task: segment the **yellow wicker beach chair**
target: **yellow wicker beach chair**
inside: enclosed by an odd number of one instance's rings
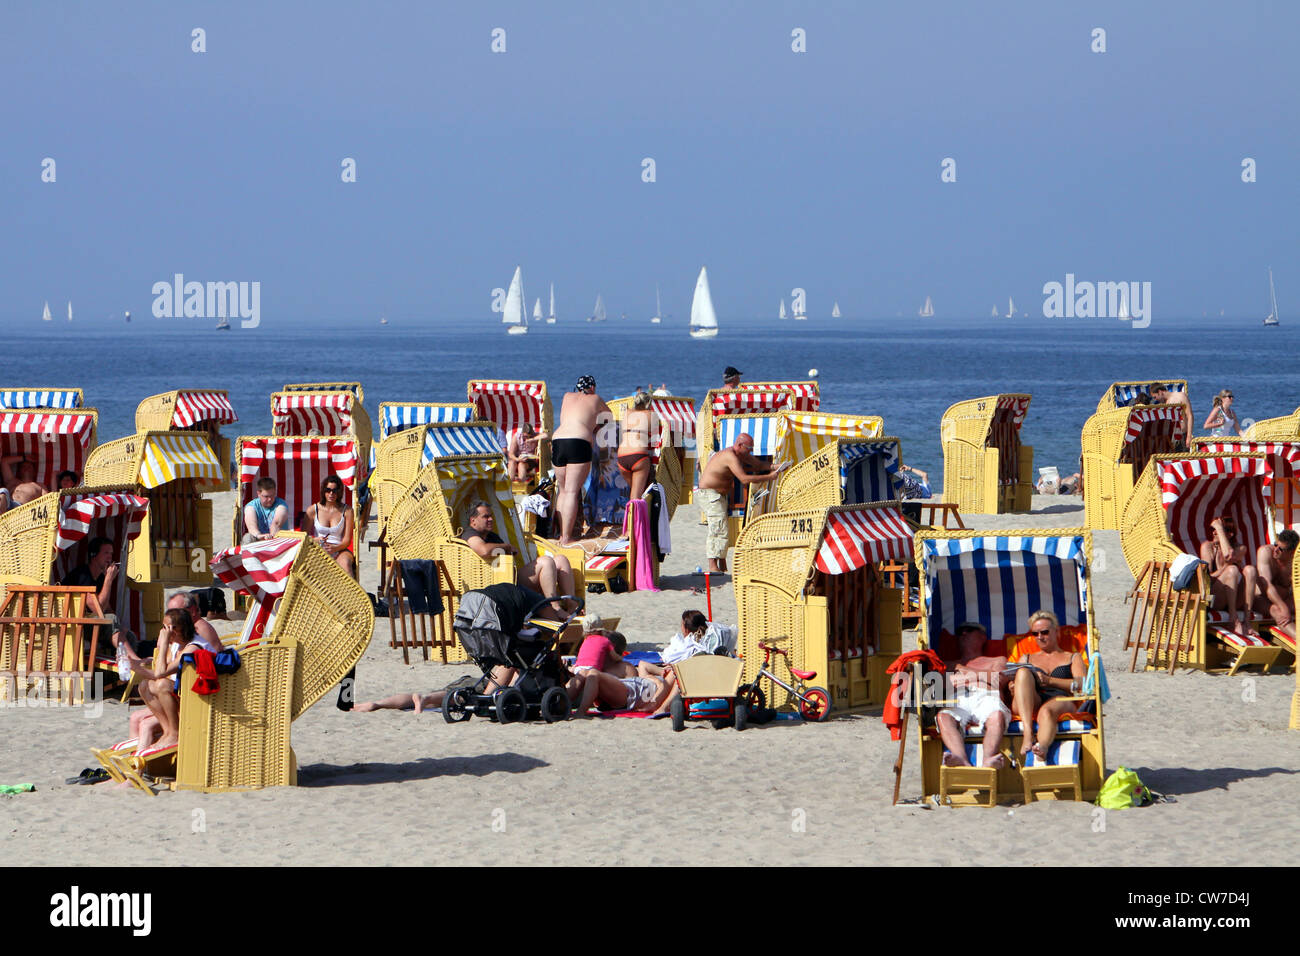
[[[710,390],[701,405],[697,417],[696,428],[697,470],[703,468],[712,452],[723,447],[717,434],[717,421],[720,417],[737,415],[754,416],[773,414],[782,410],[816,412],[821,405],[817,382],[790,382],[786,383],[750,383],[742,387],[733,389],[727,388]]]
[[[1199,438],[1193,440],[1193,451],[1219,455],[1262,454],[1269,458],[1272,474],[1269,486],[1272,526],[1274,532],[1288,528],[1300,530],[1300,435],[1293,441],[1255,441],[1233,438]]]
[[[370,480],[371,493],[376,503],[380,528],[385,527],[392,510],[422,469],[435,458],[456,455],[502,456],[497,426],[493,422],[470,421],[460,423],[450,422],[421,425],[394,434],[381,446],[377,461],[377,473],[372,473]]]
[[[509,442],[525,423],[531,423],[538,432],[545,431],[549,435],[553,429],[552,408],[545,381],[495,380],[470,380],[467,385],[468,402],[472,405],[477,419],[494,422],[503,434],[503,447],[508,447]],[[551,469],[550,439],[539,441],[538,450],[539,463],[538,476],[545,476]],[[526,490],[521,484],[520,491]]]
[[[1279,441],[1300,440],[1300,408],[1289,415],[1256,421],[1245,431],[1245,439],[1257,441]]]
[[[1130,405],[1096,413],[1087,420],[1082,431],[1082,470],[1086,523],[1090,529],[1119,529],[1121,511],[1148,459],[1154,454],[1172,453],[1187,445],[1182,412],[1178,406],[1162,405]]]
[[[345,486],[345,506],[352,510],[354,519],[353,556],[357,558],[363,533],[357,488],[365,476],[365,460],[360,453],[357,441],[349,436],[343,438],[276,436],[240,436],[236,441],[236,461],[239,485],[232,521],[232,544],[237,545],[245,533],[243,510],[256,494],[256,480],[268,476],[277,482],[277,493],[288,505],[293,527],[285,530],[298,530],[308,507],[319,499],[321,484],[330,473],[336,474]]]
[[[371,447],[369,466],[372,485],[378,478],[376,473],[379,465],[378,451],[389,437],[424,425],[438,423],[463,423],[473,420],[474,409],[470,404],[384,402],[379,405],[378,433]]]
[[[956,403],[946,411],[941,422],[941,437],[944,453],[944,500],[957,503],[964,513],[993,514],[1030,510],[1032,493],[1033,448],[1021,443],[1020,430],[1032,397],[1026,394],[1001,394]]]
[[[1125,648],[1132,651],[1132,667],[1137,665],[1140,650],[1147,650],[1146,668],[1172,669],[1177,666],[1206,670],[1226,666],[1232,670],[1254,664],[1269,667],[1282,651],[1274,642],[1260,635],[1235,635],[1223,611],[1210,610],[1208,586],[1204,575],[1187,591],[1175,592],[1169,582],[1168,566],[1181,554],[1197,555],[1201,544],[1209,538],[1212,518],[1229,515],[1236,524],[1239,539],[1253,555],[1258,546],[1271,540],[1270,489],[1274,469],[1268,455],[1239,453],[1213,454],[1203,452],[1152,456],[1122,512],[1121,546],[1127,563],[1136,580]]]
[[[74,408],[57,410],[0,410],[0,456],[19,454],[36,463],[37,481],[46,488],[57,488],[60,471],[71,470],[79,476],[83,474],[87,458],[96,445],[98,411],[92,408]]]
[[[859,504],[898,499],[894,476],[901,462],[899,440],[883,436],[883,420],[877,416],[842,415],[785,411],[777,414],[772,456],[772,466],[787,465],[787,470],[775,480],[750,484],[746,512],[749,518],[775,510],[829,506],[836,504]],[[719,435],[739,434],[744,425],[733,427],[729,418],[720,419]]]
[[[654,467],[654,480],[663,486],[670,517],[674,514],[679,503],[689,499],[689,480],[694,474],[686,469],[690,453],[695,449],[696,416],[693,399],[658,395],[652,397],[651,410],[661,426],[652,443]],[[608,402],[621,428],[627,412],[632,407],[633,395]]]
[[[220,480],[213,482],[201,481],[197,489],[202,492],[229,490],[231,486],[232,466],[230,439],[221,434],[221,425],[237,423],[238,418],[225,390],[191,390],[165,392],[142,400],[137,407],[135,418],[137,432],[160,431],[198,431],[206,433],[208,442],[221,466]]]
[[[201,486],[220,486],[225,473],[210,444],[208,432],[146,431],[96,447],[86,462],[84,482],[88,486],[134,485],[136,494],[149,500],[150,506],[138,540],[131,551],[127,573],[134,581],[145,583],[160,583],[170,587],[207,585],[212,580],[208,564],[214,552],[213,540],[212,502],[201,495]]]
[[[934,529],[916,533],[914,558],[921,573],[924,607],[917,644],[946,658],[957,652],[954,635],[960,623],[978,620],[991,636],[985,654],[1014,653],[1032,611],[1050,609],[1060,621],[1062,646],[1077,646],[1090,667],[1085,689],[1076,698],[1080,710],[1091,708],[1090,714],[1063,719],[1046,759],[994,770],[974,766],[966,773],[943,772],[943,747],[930,716],[947,695],[940,682],[920,687],[926,720],[916,722],[923,799],[935,798],[954,805],[993,805],[999,801],[1053,798],[1093,801],[1106,775],[1100,682],[1101,660],[1089,581],[1092,551],[1090,531],[1083,529],[1042,529],[983,531],[946,531]],[[1018,761],[1025,733],[1034,731],[1032,720],[1020,715],[1009,724],[1005,754]],[[971,749],[983,743],[979,738],[967,738],[967,756],[981,757]]]
[[[15,387],[0,387],[0,412],[15,410],[44,410],[77,409],[83,407],[84,397],[81,388],[55,388],[37,387],[33,388]]]
[[[1144,393],[1149,396],[1152,388],[1159,384],[1165,385],[1172,392],[1187,392],[1187,381],[1179,379],[1154,379],[1143,381],[1113,382],[1101,396],[1096,411],[1101,413],[1134,405],[1140,393]]]
[[[324,437],[353,438],[362,463],[368,467],[372,434],[370,421],[358,394],[350,390],[327,391],[287,390],[271,394],[272,434],[280,437],[317,435]]]
[[[895,502],[775,512],[755,518],[741,530],[735,553],[735,583],[740,632],[739,649],[745,660],[745,681],[755,681],[762,656],[758,642],[774,643],[789,653],[789,666],[816,672],[830,691],[836,712],[882,704],[889,683],[884,671],[901,653],[900,592],[883,586],[879,568],[885,562],[909,559],[913,532]],[[782,707],[791,704],[788,695],[775,685],[769,706]]]
[[[280,390],[286,392],[347,392],[353,394],[359,403],[364,402],[364,391],[361,383],[353,381],[345,381],[341,382],[322,382],[287,384]]]

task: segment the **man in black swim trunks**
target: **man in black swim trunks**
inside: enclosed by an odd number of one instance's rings
[[[596,382],[592,376],[584,375],[576,382],[574,391],[564,395],[559,426],[555,430],[551,443],[551,457],[556,476],[557,493],[553,509],[558,521],[554,523],[559,530],[559,543],[566,547],[575,544],[580,532],[579,522],[582,490],[592,467],[594,442],[598,428],[614,420],[610,409],[596,392]]]

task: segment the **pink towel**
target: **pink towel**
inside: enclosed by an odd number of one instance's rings
[[[628,503],[623,534],[628,537],[635,555],[635,568],[630,568],[629,573],[634,579],[634,590],[643,590],[656,591],[661,590],[654,584],[654,556],[651,550],[653,546],[649,529],[649,504],[643,499],[636,499]]]

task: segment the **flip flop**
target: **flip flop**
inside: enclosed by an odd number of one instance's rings
[[[65,778],[65,785],[90,785],[110,779],[110,776],[106,770],[102,768],[85,768],[77,777]]]

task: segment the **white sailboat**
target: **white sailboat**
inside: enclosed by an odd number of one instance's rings
[[[382,326],[387,326],[389,323],[386,317],[381,317],[379,324]]]
[[[527,320],[521,268],[517,266],[508,290],[504,309],[502,323],[508,326],[507,331],[510,335],[527,334]]]
[[[45,301],[43,310],[42,320],[47,322],[52,321],[52,315],[47,301]]]
[[[782,320],[787,320],[788,318],[784,301],[783,297],[780,301],[780,305],[779,309],[778,318]]]
[[[231,326],[226,316],[221,316],[218,324],[215,328],[215,330],[231,330]],[[387,323],[387,319],[381,319],[381,325]]]
[[[129,324],[131,320],[131,314],[128,309],[125,313],[125,322]]]
[[[1271,312],[1263,321],[1263,325],[1267,327],[1275,327],[1280,325],[1278,311],[1272,274],[1270,266],[1269,271],[1270,299]]]
[[[661,324],[662,313],[660,297],[660,290],[658,285],[656,285],[656,308],[654,316],[650,320],[650,324]]]
[[[931,297],[927,296],[922,307],[921,308],[918,313],[919,317],[933,317],[934,311]]]
[[[1011,318],[1015,316],[1015,308],[1013,298],[1009,296],[1009,301],[1007,313],[1007,317]]]
[[[1126,284],[1121,283],[1120,288],[1120,296],[1119,311],[1117,316],[1117,320],[1126,321],[1130,319],[1127,288]]]
[[[792,301],[792,307],[793,319],[796,321],[805,321],[808,319],[803,305]]]
[[[556,325],[556,316],[554,292],[554,287],[552,282],[550,285],[550,310],[545,324]]]
[[[690,335],[694,338],[709,338],[716,337],[718,333],[717,319],[709,288],[706,268],[702,267],[698,277],[691,308]]]
[[[996,318],[1000,317],[999,307],[995,304],[992,308],[991,317]]]
[[[70,299],[67,304],[67,321],[69,322],[73,321],[73,312]]]
[[[840,318],[841,314],[837,300],[833,305],[831,316],[833,318]]]
[[[602,296],[598,293],[597,299],[592,314],[587,320],[590,323],[604,322],[607,318],[606,311]]]
[[[543,320],[543,315],[540,300],[540,298],[536,298],[533,313],[533,317],[534,323],[541,323]]]

